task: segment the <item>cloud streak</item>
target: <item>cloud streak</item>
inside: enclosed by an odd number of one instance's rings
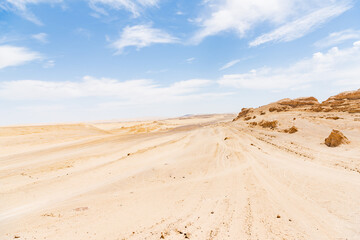
[[[41,58],[41,56],[39,53],[31,51],[26,48],[13,46],[9,45],[0,45],[0,69],[1,69],[12,66],[16,66],[24,64],[28,62],[36,60]]]
[[[332,18],[338,16],[352,7],[348,0],[321,0],[317,1],[305,0],[301,1],[297,0],[255,0],[251,1],[243,0],[210,0],[204,2],[205,9],[200,15],[194,23],[199,25],[200,28],[191,39],[192,43],[197,44],[207,37],[216,35],[226,32],[234,32],[241,38],[248,37],[249,32],[256,32],[259,26],[270,26],[273,30],[266,34],[262,34],[250,43],[250,46],[257,46],[264,43],[272,41],[290,41],[302,37]]]
[[[218,70],[221,71],[229,68],[235,65],[241,61],[240,59],[236,59],[236,60],[231,61],[227,63]]]
[[[59,82],[51,81],[27,80],[9,81],[0,82],[0,98],[8,100],[39,100],[54,101],[70,99],[94,97],[115,99],[126,104],[145,104],[164,101],[168,101],[176,99],[185,99],[192,95],[203,94],[208,93],[205,89],[215,83],[214,81],[203,79],[193,79],[176,82],[167,86],[160,85],[152,80],[146,79],[120,81],[116,79],[102,78],[97,78],[86,76],[80,81],[75,82],[69,81],[63,81]]]
[[[2,5],[1,3],[0,8],[4,8],[3,9],[8,11],[12,11],[16,13],[29,21],[30,21],[38,25],[43,25],[43,24],[32,12],[28,10],[27,5],[32,4],[37,4],[46,3],[51,4],[60,3],[63,1],[61,0],[5,0]]]
[[[335,4],[330,6],[322,8],[302,17],[291,22],[287,23],[271,32],[260,36],[248,44],[253,47],[269,42],[288,42],[302,37],[314,30],[322,24],[330,20],[330,19],[340,15],[349,9],[351,7],[347,4]]]
[[[144,8],[157,6],[157,5],[159,1],[157,0],[89,0],[89,6],[95,11],[99,13],[104,15],[108,15],[108,12],[103,8],[99,6],[105,6],[111,9],[118,10],[126,10],[132,13],[134,17],[139,17],[141,12]]]
[[[356,41],[352,47],[341,49],[335,47],[324,53],[320,52],[316,53],[310,58],[299,61],[287,67],[281,68],[277,68],[265,67],[252,70],[246,73],[228,75],[224,75],[218,82],[222,86],[232,87],[242,89],[255,89],[282,90],[303,88],[305,86],[310,87],[312,83],[322,81],[337,86],[349,86],[358,87],[360,83],[359,75],[360,77],[360,41]]]
[[[133,26],[128,26],[124,28],[120,36],[121,37],[110,45],[117,50],[116,54],[121,54],[126,47],[136,47],[138,50],[144,47],[147,47],[154,44],[163,44],[174,43],[179,42],[177,38],[160,29],[153,28],[149,25],[137,25]]]
[[[360,30],[347,29],[342,31],[332,33],[327,36],[327,37],[316,42],[314,45],[317,47],[323,48],[332,46],[343,43],[344,42],[350,40],[356,40],[360,39]]]
[[[36,34],[33,34],[31,37],[36,40],[42,43],[48,43],[48,35],[45,33],[40,33]]]

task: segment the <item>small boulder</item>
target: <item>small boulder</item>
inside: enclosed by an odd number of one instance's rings
[[[336,147],[342,144],[348,144],[349,142],[349,141],[345,135],[339,131],[337,130],[332,130],[331,134],[325,139],[325,144],[329,147]]]
[[[297,132],[299,130],[294,126],[290,127],[292,128],[286,129],[283,131],[286,133],[292,134]]]

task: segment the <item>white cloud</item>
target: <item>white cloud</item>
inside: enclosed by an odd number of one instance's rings
[[[4,35],[0,37],[0,44],[3,44],[17,41],[18,39],[19,41],[19,37],[11,34],[12,35]]]
[[[58,3],[63,1],[61,0],[6,0],[4,1],[12,5],[21,10],[26,10],[28,4],[32,4],[47,3]]]
[[[74,82],[66,81],[59,82],[55,81],[24,80],[14,81],[4,81],[0,82],[0,98],[10,100],[59,100],[88,97],[100,97],[117,99],[125,104],[140,104],[167,101],[180,98],[186,98],[191,95],[204,94],[204,89],[215,82],[204,79],[193,79],[176,82],[168,86],[162,86],[151,80],[145,79],[124,81],[120,81],[115,79],[103,78],[98,79],[86,75],[81,81]]]
[[[327,47],[333,46],[344,42],[348,40],[356,40],[360,39],[360,30],[347,29],[342,31],[336,32],[330,34],[325,38],[318,41],[314,44],[315,46],[324,48]]]
[[[7,45],[4,45],[0,46],[0,69],[11,66],[15,66],[23,64],[32,61],[36,60],[41,58],[40,54],[36,52],[33,52],[25,48]]]
[[[27,9],[27,5],[30,4],[34,4],[47,3],[51,4],[60,3],[63,1],[61,0],[5,0],[5,2],[1,5],[0,6],[1,7],[6,10],[13,11],[17,13],[24,18],[36,24],[41,25],[42,25],[42,23],[32,12]]]
[[[162,69],[158,70],[149,70],[145,72],[148,74],[155,74],[164,73],[168,71],[168,69]]]
[[[42,43],[48,43],[48,35],[45,33],[40,33],[32,35],[32,38]]]
[[[342,14],[350,8],[350,6],[346,4],[335,4],[330,6],[322,8],[302,17],[291,22],[287,23],[271,32],[260,36],[253,41],[248,45],[253,46],[257,46],[269,42],[273,41],[282,42],[286,42],[294,40],[302,37],[312,31],[325,22],[332,18]]]
[[[240,62],[240,59],[236,59],[236,60],[231,61],[227,63],[218,70],[221,71],[231,67],[235,65]]]
[[[200,25],[200,30],[195,34],[191,40],[194,43],[200,43],[205,37],[216,35],[223,32],[234,31],[242,38],[247,36],[250,31],[254,31],[261,23],[276,29],[271,32],[260,37],[251,43],[255,46],[270,41],[289,41],[302,36],[311,31],[316,27],[333,17],[338,15],[350,8],[347,0],[319,0],[315,1],[309,0],[254,0],[250,1],[246,0],[209,0],[203,4],[208,8],[203,15],[197,19],[196,23]]]
[[[65,109],[65,106],[61,105],[41,104],[39,105],[26,105],[17,107],[17,109],[21,111],[38,112],[42,113],[52,111],[61,110]]]
[[[43,68],[51,68],[55,66],[55,61],[53,60],[49,60],[47,61],[43,64]]]
[[[107,11],[103,8],[99,7],[99,5],[107,6],[108,7],[112,9],[119,10],[123,9],[128,11],[132,13],[134,17],[139,17],[140,13],[144,7],[150,7],[157,6],[159,0],[107,0],[89,0],[89,4],[92,9],[97,12],[104,15],[108,15]]]
[[[117,49],[117,55],[123,52],[124,48],[132,46],[136,47],[138,49],[149,46],[153,44],[164,43],[174,43],[178,41],[178,39],[174,37],[160,29],[153,28],[149,25],[136,25],[131,27],[129,26],[125,27],[122,32],[119,39],[112,43],[111,46]]]
[[[186,59],[186,62],[190,64],[191,63],[196,59],[193,57]]]
[[[264,67],[259,69],[254,69],[247,73],[234,74],[230,75],[225,75],[218,81],[221,85],[238,88],[280,90],[304,88],[304,86],[308,87],[312,83],[320,81],[326,82],[330,85],[345,85],[357,87],[360,86],[360,41],[354,43],[352,47],[341,49],[335,47],[324,53],[320,52],[316,53],[310,58],[299,61],[287,67],[279,68]]]
[[[90,39],[92,35],[92,34],[88,29],[82,28],[78,28],[74,30],[74,33],[78,35],[82,36],[88,39]]]

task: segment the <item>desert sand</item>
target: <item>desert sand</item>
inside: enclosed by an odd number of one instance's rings
[[[238,116],[229,114],[206,115],[147,121],[90,123],[5,127],[0,127],[0,239],[156,239],[231,239],[326,240],[360,240],[360,114],[350,98],[346,97],[345,105],[334,98],[321,105],[313,99],[285,100],[256,109],[244,110]],[[339,130],[348,140],[336,147],[328,147],[324,141],[334,129]],[[263,123],[276,121],[275,126]],[[339,109],[339,105],[348,107]],[[288,129],[295,127],[297,131]]]

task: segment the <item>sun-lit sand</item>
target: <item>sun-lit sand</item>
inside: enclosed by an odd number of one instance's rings
[[[317,106],[281,102],[249,111],[232,121],[237,115],[204,115],[152,121],[115,122],[6,127],[0,127],[0,239],[160,239],[236,239],[323,240],[327,239],[360,240],[360,113],[355,111],[348,112],[319,110]],[[336,147],[328,147],[324,141],[334,129],[339,130],[349,140]],[[265,123],[277,120],[275,125]]]

